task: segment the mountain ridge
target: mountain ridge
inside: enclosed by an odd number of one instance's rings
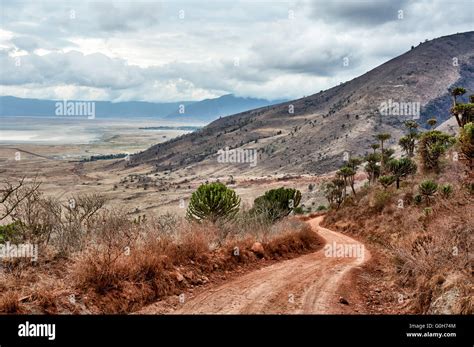
[[[216,120],[199,131],[154,146],[132,157],[129,165],[151,164],[157,171],[209,165],[215,161],[217,150],[225,148],[253,148],[258,151],[259,166],[251,168],[247,165],[221,165],[213,171],[218,175],[251,172],[256,174],[277,173],[325,173],[342,165],[345,151],[350,155],[362,155],[368,152],[368,146],[374,141],[373,137],[376,133],[387,132],[394,134],[388,144],[393,146],[404,131],[403,121],[416,117],[423,127],[425,120],[434,117],[441,123],[449,119],[450,98],[448,88],[461,84],[471,93],[474,89],[474,31],[441,37],[423,43],[354,79],[313,95],[271,106],[263,107]],[[419,102],[421,114],[407,116],[391,115],[385,116],[380,113],[380,105],[390,100],[401,102]],[[433,110],[444,111],[439,114],[433,114]]]

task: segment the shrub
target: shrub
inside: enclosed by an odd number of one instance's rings
[[[384,175],[379,178],[379,181],[384,188],[385,189],[386,189],[392,184],[396,181],[396,180],[395,176],[389,175]]]
[[[303,207],[299,206],[295,208],[294,209],[294,213],[297,214],[304,214],[304,212]],[[310,209],[309,210],[310,212]]]
[[[223,221],[231,219],[238,213],[240,204],[240,199],[234,190],[227,188],[223,183],[212,183],[208,184],[203,184],[192,194],[187,211],[187,219],[197,221],[207,220],[215,224],[219,220]]]
[[[389,202],[391,198],[392,194],[390,192],[384,191],[378,191],[375,193],[374,200],[374,208],[377,212],[381,212]]]
[[[424,180],[419,186],[419,191],[422,196],[427,204],[429,203],[431,199],[437,191],[438,189],[438,184],[433,181],[429,180]]]
[[[317,211],[322,211],[327,209],[328,208],[324,205],[319,205],[317,209]]]
[[[413,200],[415,204],[420,205],[422,203],[423,199],[422,195],[418,194],[414,196]]]
[[[11,290],[7,292],[1,297],[0,298],[0,312],[5,313],[20,313],[20,298],[18,292],[16,292],[12,290]]]
[[[257,215],[263,215],[268,221],[273,222],[288,215],[296,208],[297,208],[301,200],[301,191],[294,189],[281,187],[281,188],[269,190],[264,195],[259,197],[254,200],[254,205],[251,211],[252,214]]]
[[[452,195],[453,191],[453,187],[449,184],[444,184],[446,185],[442,185],[439,190],[443,198],[448,198]]]
[[[5,225],[0,225],[0,242],[2,243],[7,241],[11,241],[18,235],[19,229],[19,223],[21,222],[15,222]]]

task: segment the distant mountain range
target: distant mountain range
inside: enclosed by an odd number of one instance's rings
[[[170,121],[191,122],[208,123],[220,117],[237,113],[264,106],[275,104],[284,101],[270,101],[262,99],[247,98],[237,97],[231,94],[212,99],[207,99],[200,101],[185,101],[166,103],[159,103],[135,101],[127,102],[121,102],[95,101],[95,118],[102,118],[145,117],[162,118]],[[56,103],[63,100],[46,100],[22,98],[10,96],[0,96],[0,117],[5,116],[17,116],[50,117],[56,115]],[[79,100],[67,100],[72,102],[76,102]]]
[[[284,102],[286,100],[280,100],[270,101],[262,99],[237,97],[231,94],[229,94],[213,99],[206,99],[199,102],[189,104],[189,105],[177,110],[165,117],[171,120],[196,120],[208,122],[218,118],[242,112],[253,109],[280,103]]]

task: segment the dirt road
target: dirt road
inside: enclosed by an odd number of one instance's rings
[[[173,312],[177,314],[263,314],[282,313],[289,314],[296,313],[313,314],[338,313],[341,305],[337,290],[344,277],[348,272],[364,263],[371,256],[361,243],[345,235],[318,226],[323,217],[317,217],[308,222],[326,241],[326,246],[319,251],[290,260],[284,261],[247,274],[232,281],[188,299],[179,309]],[[330,246],[341,252],[328,254],[328,246]],[[341,251],[343,246],[347,246],[345,255]],[[363,252],[354,253],[355,249]]]

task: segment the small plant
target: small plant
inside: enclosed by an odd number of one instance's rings
[[[323,211],[327,209],[328,208],[324,205],[320,205],[317,207],[317,211]]]
[[[212,223],[216,223],[220,220],[225,221],[233,218],[238,213],[240,204],[240,199],[234,190],[228,188],[221,183],[202,184],[192,195],[189,204],[187,212],[187,219],[197,221],[208,220]]]
[[[429,180],[424,180],[419,186],[419,191],[426,203],[429,204],[432,198],[436,193],[438,189],[438,184],[433,181]]]
[[[421,204],[423,200],[423,196],[419,194],[418,194],[414,196],[413,200],[416,205],[420,205]]]
[[[423,213],[425,216],[426,217],[430,216],[433,212],[432,208],[430,207],[426,207],[423,209]]]
[[[446,199],[450,197],[451,196],[453,192],[453,188],[452,185],[449,184],[441,185],[439,190],[442,197]]]
[[[384,175],[385,176],[381,176],[379,179],[380,184],[386,189],[396,181],[396,180],[395,176],[389,175]]]
[[[294,212],[295,214],[299,214],[300,215],[305,213],[304,209],[302,208],[304,207],[299,206],[295,208],[294,207]],[[310,207],[309,210],[310,211],[311,211]]]

